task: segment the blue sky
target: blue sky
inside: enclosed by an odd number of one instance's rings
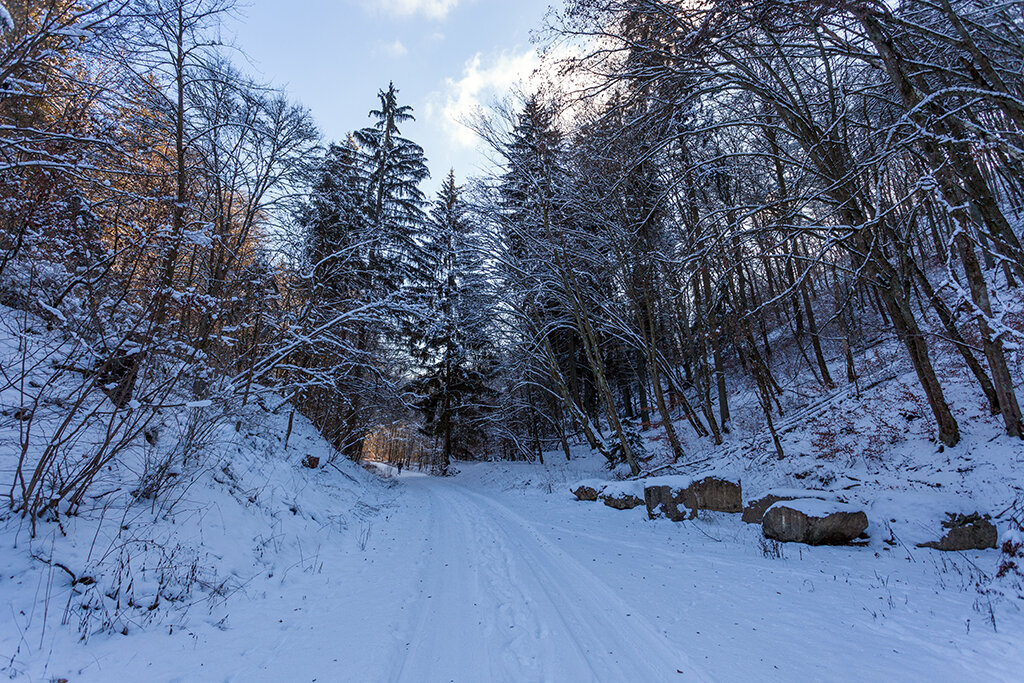
[[[533,71],[538,61],[530,33],[540,26],[551,0],[250,0],[233,26],[236,44],[249,55],[258,74],[287,90],[291,96],[309,108],[328,139],[340,139],[348,132],[368,124],[367,112],[377,104],[376,93],[393,79],[404,103],[414,106],[417,122],[407,125],[403,132],[424,147],[434,177],[425,189],[431,192],[453,165],[460,180],[477,173],[484,161],[473,135],[457,122],[481,104],[486,105]]]

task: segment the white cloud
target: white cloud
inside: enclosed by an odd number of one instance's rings
[[[434,93],[428,103],[427,118],[440,114],[442,126],[452,140],[463,147],[472,148],[478,143],[475,132],[466,125],[478,111],[517,90],[527,95],[544,85],[550,93],[565,88],[570,91],[574,84],[578,85],[580,78],[573,78],[568,81],[561,75],[559,68],[563,60],[580,55],[579,48],[561,45],[543,56],[535,49],[529,48],[522,52],[504,52],[488,58],[479,53],[466,62],[460,79],[446,78],[443,93]],[[571,110],[563,110],[560,115],[571,122]]]
[[[518,54],[505,52],[487,60],[479,53],[466,62],[462,75],[459,79],[448,78],[445,82],[445,90],[437,107],[428,107],[428,117],[439,111],[443,119],[442,124],[452,140],[465,147],[473,147],[477,142],[475,134],[465,124],[482,106],[520,85],[526,86],[541,63],[541,58],[535,50],[531,49]]]
[[[460,0],[364,0],[364,4],[377,11],[396,16],[405,17],[416,15],[422,15],[432,19],[442,19],[457,6]]]
[[[374,54],[389,57],[393,59],[398,59],[403,57],[408,54],[408,49],[399,39],[392,42],[379,41],[375,44],[373,50]]]

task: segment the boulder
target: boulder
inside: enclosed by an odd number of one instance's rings
[[[990,516],[974,513],[970,515],[947,513],[948,519],[942,522],[942,526],[949,531],[938,541],[918,544],[918,547],[925,547],[945,551],[957,551],[996,548],[998,537],[997,529],[990,520]]]
[[[306,455],[302,461],[302,465],[307,468],[311,469],[315,469],[319,467],[320,459],[319,457],[311,455]]]
[[[764,536],[771,539],[784,542],[797,542],[813,545],[839,545],[849,543],[859,537],[867,528],[869,524],[867,516],[864,512],[853,507],[836,502],[817,499],[803,499],[798,500],[778,502],[769,507],[763,516],[762,525]]]
[[[679,505],[682,501],[681,495],[681,489],[674,490],[671,485],[664,484],[646,485],[643,492],[649,518],[653,519],[663,516],[673,521],[684,521],[688,515],[679,509]]]
[[[692,512],[691,516],[696,516],[696,510],[705,510],[732,513],[739,513],[743,510],[741,485],[717,476],[708,476],[691,484],[684,496],[684,503]]]
[[[696,516],[698,510],[704,510],[737,513],[742,511],[742,498],[741,485],[716,474],[707,474],[696,477],[672,476],[657,477],[649,479],[644,489],[644,497],[649,516],[653,518],[664,516],[674,521],[679,521]]]
[[[578,482],[571,490],[578,500],[583,501],[597,501],[599,495],[606,485],[604,482],[592,481],[586,481],[582,482]]]
[[[620,510],[629,510],[644,504],[644,483],[640,481],[610,482],[598,495],[598,499],[608,506]]]
[[[632,509],[644,504],[645,500],[630,494],[625,494],[614,496],[612,495],[602,494],[600,498],[604,504],[615,509],[622,510]]]
[[[747,503],[743,510],[741,520],[746,523],[761,524],[765,513],[771,506],[778,502],[783,502],[809,498],[824,499],[831,499],[832,495],[822,491],[791,489],[772,489],[759,498]]]

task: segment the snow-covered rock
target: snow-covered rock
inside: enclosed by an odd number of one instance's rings
[[[732,475],[720,472],[707,472],[696,476],[676,475],[648,478],[645,483],[644,496],[649,515],[652,519],[660,516],[664,516],[674,521],[681,521],[688,517],[679,507],[689,510],[689,518],[695,517],[698,510],[738,513],[742,511],[742,490],[739,480],[732,481]]]
[[[774,503],[810,498],[826,500],[834,498],[834,494],[823,491],[792,489],[780,489],[769,490],[763,495],[747,503],[744,507],[741,520],[746,523],[758,524],[762,522],[765,513]]]
[[[590,502],[598,500],[598,496],[608,484],[609,482],[593,479],[578,482],[572,486],[571,490],[578,500]]]
[[[645,503],[645,486],[643,481],[622,481],[610,483],[603,488],[598,497],[604,504],[615,509],[624,510],[632,509]]]
[[[762,523],[763,532],[766,537],[777,541],[805,543],[811,545],[839,545],[849,543],[861,535],[869,526],[868,518],[862,510],[834,501],[815,499],[803,499],[775,503],[765,512]]]
[[[983,516],[978,513],[967,515],[948,513],[948,519],[941,524],[949,531],[938,541],[934,541],[917,544],[922,547],[946,551],[956,551],[989,549],[997,547],[998,533],[996,528],[987,515]]]

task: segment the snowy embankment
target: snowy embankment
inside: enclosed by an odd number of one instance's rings
[[[274,610],[283,620],[282,603],[290,604],[287,619],[310,583],[320,586],[338,577],[325,577],[325,569],[338,554],[360,553],[392,494],[385,482],[335,454],[310,423],[296,413],[289,427],[291,408],[269,393],[227,412],[205,401],[182,401],[157,410],[157,416],[105,464],[72,516],[64,502],[33,521],[8,505],[24,488],[18,467],[26,479],[44,453],[53,455],[55,472],[72,471],[107,438],[100,418],[111,408],[102,401],[71,428],[64,427],[71,399],[81,394],[73,372],[54,382],[53,360],[61,341],[42,324],[3,308],[5,335],[0,341],[3,368],[29,368],[18,382],[5,381],[0,394],[0,476],[4,498],[0,519],[0,674],[31,680],[109,680],[128,668],[166,651],[197,676],[214,662],[213,652],[191,653],[214,634],[235,633],[242,641],[259,637],[247,631],[252,615]],[[171,671],[144,665],[136,671],[141,678],[165,680]],[[315,471],[300,464],[308,454],[328,464]],[[53,438],[64,428],[63,443]]]
[[[314,604],[324,592],[341,595],[347,582],[332,572],[339,556],[365,556],[366,541],[382,524],[391,492],[383,482],[343,459],[316,471],[299,464],[307,453],[327,460],[331,451],[308,422],[296,416],[288,448],[282,447],[288,414],[272,414],[254,406],[239,432],[225,425],[207,456],[207,465],[186,483],[155,500],[135,499],[127,489],[101,493],[103,503],[57,523],[39,523],[35,538],[18,515],[7,514],[0,527],[0,602],[7,618],[0,620],[0,671],[9,676],[33,679],[110,680],[132,670],[138,679],[169,680],[177,670],[188,679],[205,678],[204,670],[217,670],[227,675],[241,657],[258,657],[253,649],[266,647],[268,634],[252,627],[273,615],[275,641],[298,623],[307,595]],[[225,638],[238,646],[234,651],[225,644]]]

